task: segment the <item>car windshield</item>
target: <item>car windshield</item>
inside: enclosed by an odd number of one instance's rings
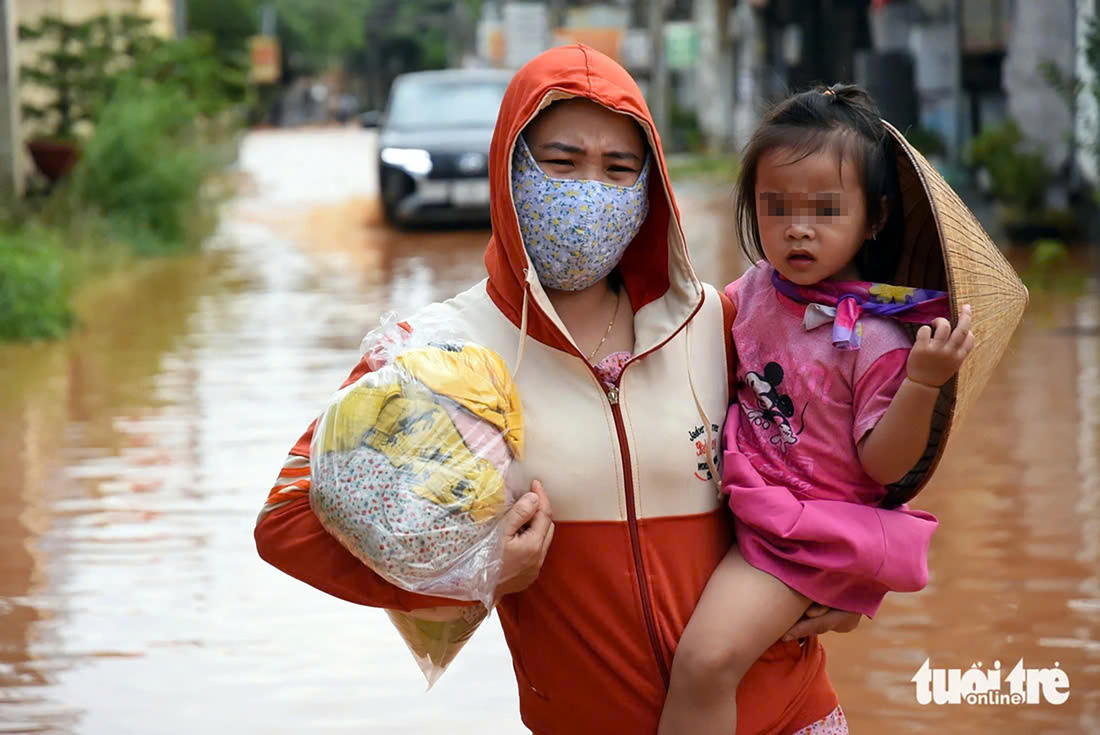
[[[501,81],[414,80],[409,79],[401,82],[395,87],[387,118],[387,125],[396,128],[421,128],[447,126],[466,126],[470,127],[493,126],[507,85]]]

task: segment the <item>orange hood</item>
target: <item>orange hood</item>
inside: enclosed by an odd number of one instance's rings
[[[605,55],[582,44],[551,49],[533,59],[516,73],[503,98],[490,149],[490,180],[493,235],[486,250],[485,261],[489,277],[488,293],[501,312],[516,325],[521,325],[525,303],[529,299],[526,334],[549,346],[580,355],[565,331],[531,266],[522,241],[511,193],[511,160],[516,139],[531,120],[553,101],[580,96],[634,118],[645,131],[654,160],[649,183],[650,210],[647,218],[619,265],[623,280],[635,314],[651,304],[657,306],[654,320],[645,340],[636,345],[637,355],[660,344],[686,323],[702,304],[703,289],[691,266],[657,131],[641,92],[634,80],[622,67]]]

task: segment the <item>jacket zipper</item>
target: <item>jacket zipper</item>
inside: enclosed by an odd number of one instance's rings
[[[636,573],[638,579],[643,613],[651,646],[665,689],[668,689],[670,679],[669,668],[661,652],[654,614],[650,598],[648,581],[641,553],[640,538],[634,499],[633,481],[628,444],[619,402],[619,387],[604,390],[612,409],[622,460],[627,509],[627,519]],[[702,298],[686,320],[663,341],[640,355],[633,356],[623,367],[619,380],[629,365],[661,348],[677,336],[700,311],[703,304]],[[602,380],[597,372],[577,349],[572,353],[587,364],[599,386],[604,388]]]
[[[651,646],[665,689],[668,689],[670,680],[669,667],[661,652],[654,614],[650,598],[648,581],[641,553],[640,538],[636,511],[629,449],[625,429],[619,404],[619,387],[613,386],[605,391],[612,409],[622,461],[626,499],[628,527],[644,617]],[[678,335],[702,308],[702,299],[688,317],[667,339],[640,355],[634,356],[624,365],[619,378],[620,383],[627,367],[635,361],[661,348]],[[595,369],[590,367],[598,384],[603,388],[603,383]],[[576,353],[581,359],[585,357],[578,352]]]
[[[625,429],[618,400],[619,392],[618,387],[611,387],[606,393],[612,409],[620,447],[626,492],[626,502],[628,526],[636,573],[638,579],[644,619],[651,645],[665,688],[668,688],[670,679],[668,666],[661,652],[654,615],[651,603],[647,576],[642,558],[638,525],[634,499],[634,492],[630,458]]]

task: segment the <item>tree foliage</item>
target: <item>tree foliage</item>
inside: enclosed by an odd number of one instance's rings
[[[335,65],[362,66],[370,60],[372,53],[387,47],[401,47],[411,44],[419,48],[417,65],[423,68],[446,66],[449,45],[463,29],[456,26],[456,5],[451,0],[261,0],[189,0],[189,27],[213,34],[222,53],[244,49],[250,36],[259,33],[264,6],[270,5],[277,13],[277,32],[290,74],[313,74]],[[466,0],[462,14],[464,22],[468,23],[480,13],[481,0]]]
[[[78,23],[46,15],[37,24],[20,26],[19,35],[22,42],[34,44],[32,61],[21,68],[21,79],[25,86],[37,88],[40,94],[28,97],[22,107],[23,115],[36,123],[40,133],[54,139],[71,140],[94,124],[123,81],[136,77],[156,84],[177,87],[197,103],[199,112],[206,117],[214,117],[230,106],[248,101],[248,89],[244,59],[239,56],[227,64],[215,52],[216,41],[207,34],[196,34],[184,39],[164,38],[154,33],[149,18],[128,14],[119,16],[101,15]]]

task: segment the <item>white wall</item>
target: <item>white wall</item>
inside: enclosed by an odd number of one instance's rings
[[[710,145],[719,150],[727,150],[735,145],[734,71],[733,42],[723,42],[723,34],[719,24],[719,0],[696,0],[694,10],[699,36],[699,62],[696,66],[694,78],[698,117],[700,126]]]
[[[20,131],[20,124],[16,43],[14,9],[14,0],[0,0],[0,197],[22,194],[24,177],[22,173],[24,161]]]
[[[1021,2],[1017,4],[1013,28],[1004,65],[1003,83],[1008,99],[1008,112],[1019,124],[1026,137],[1039,145],[1049,166],[1055,169],[1067,161],[1070,149],[1069,139],[1075,124],[1066,102],[1041,76],[1038,70],[1041,63],[1049,60],[1057,64],[1065,74],[1072,74],[1075,66],[1073,35],[1076,11],[1073,0],[1043,0],[1043,2]]]

